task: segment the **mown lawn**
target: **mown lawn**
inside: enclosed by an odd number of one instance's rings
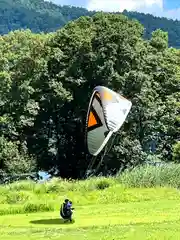
[[[180,201],[176,200],[158,200],[156,201],[149,201],[135,202],[97,205],[75,206],[76,210],[74,214],[74,223],[65,224],[60,220],[58,211],[41,213],[18,214],[14,215],[5,215],[0,217],[0,240],[42,239],[50,239],[55,240],[59,239],[64,240],[99,240],[134,239],[140,240],[169,239],[180,239]]]

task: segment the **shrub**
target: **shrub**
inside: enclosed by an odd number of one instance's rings
[[[179,163],[180,161],[180,141],[178,141],[173,147],[173,161]]]

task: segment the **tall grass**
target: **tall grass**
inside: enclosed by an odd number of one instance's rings
[[[176,199],[180,200],[180,192],[178,189],[180,185],[180,165],[176,164],[169,164],[171,165],[157,167],[149,166],[143,166],[135,168],[131,171],[127,171],[114,177],[107,177],[109,178],[101,177],[92,178],[82,181],[71,181],[63,180],[59,178],[55,178],[47,182],[41,183],[36,183],[32,181],[22,181],[0,186],[0,215],[20,213],[27,213],[49,211],[59,210],[60,205],[65,198],[71,198],[75,205],[81,208],[85,205],[98,204],[112,204],[122,202],[148,201],[164,199]]]
[[[137,167],[130,171],[130,170],[125,171],[124,173],[118,176],[117,177],[120,183],[124,184],[127,187],[154,187],[161,186],[166,187],[166,186],[170,187],[179,188],[180,186],[180,164],[165,164],[167,165],[153,166],[148,166],[150,165]]]

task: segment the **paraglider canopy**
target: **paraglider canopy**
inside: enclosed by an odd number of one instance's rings
[[[88,109],[87,117],[86,122],[86,142],[89,153],[96,156],[100,153],[107,143],[110,138],[111,138],[112,134],[118,131],[124,122],[130,110],[132,105],[131,101],[128,100],[117,93],[104,86],[95,87],[91,97]]]

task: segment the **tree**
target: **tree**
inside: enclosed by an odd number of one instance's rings
[[[41,63],[38,56],[44,52],[40,49],[43,45],[43,38],[39,35],[34,35],[29,31],[17,31],[0,38],[0,48],[1,52],[0,59],[1,63],[0,78],[1,83],[0,88],[1,95],[0,100],[1,106],[0,131],[0,135],[2,138],[2,150],[1,161],[3,170],[10,173],[16,172],[20,173],[21,170],[23,173],[32,169],[36,169],[36,164],[35,160],[36,156],[29,155],[27,144],[28,134],[29,129],[33,127],[35,118],[38,113],[39,107],[38,102],[33,99],[32,97],[35,91],[33,87],[33,81],[39,73],[35,71],[40,69]],[[36,67],[39,66],[39,69]]]
[[[0,38],[0,105],[0,136],[2,144],[1,170],[6,172],[23,171],[23,169],[42,169],[66,178],[82,178],[92,157],[90,156],[84,143],[87,108],[93,88],[98,85],[106,86],[121,94],[133,102],[132,109],[126,121],[116,136],[110,152],[104,157],[102,166],[98,170],[105,173],[116,172],[122,169],[133,167],[144,162],[149,154],[161,155],[163,161],[173,161],[173,145],[178,141],[179,131],[179,97],[180,56],[179,51],[168,47],[168,34],[160,30],[154,31],[151,38],[147,41],[143,39],[144,28],[139,22],[130,20],[125,16],[118,14],[110,14],[98,13],[92,17],[82,17],[68,24],[63,28],[54,33],[48,34],[34,34],[30,31],[16,31]],[[28,167],[21,169],[21,163],[28,158]],[[100,161],[104,154],[103,151],[96,160]]]
[[[125,84],[124,77],[132,68],[136,70],[138,60],[141,56],[145,48],[142,38],[143,28],[137,21],[130,21],[125,17],[121,15],[105,14],[96,14],[93,18],[83,17],[78,20],[67,25],[64,29],[60,30],[50,42],[50,46],[54,54],[48,62],[49,68],[49,75],[51,79],[56,76],[58,81],[62,82],[64,87],[72,93],[73,99],[59,111],[59,115],[65,117],[67,125],[60,127],[64,130],[66,142],[64,146],[64,151],[59,153],[59,168],[66,177],[75,175],[77,177],[82,170],[87,168],[88,162],[84,162],[87,151],[82,145],[84,141],[84,131],[86,115],[90,95],[94,86],[101,84],[119,91]],[[142,52],[136,54],[136,47],[142,47]],[[139,147],[137,156],[141,156],[142,147]],[[131,142],[137,139],[132,136]],[[131,154],[130,148],[128,153]]]

